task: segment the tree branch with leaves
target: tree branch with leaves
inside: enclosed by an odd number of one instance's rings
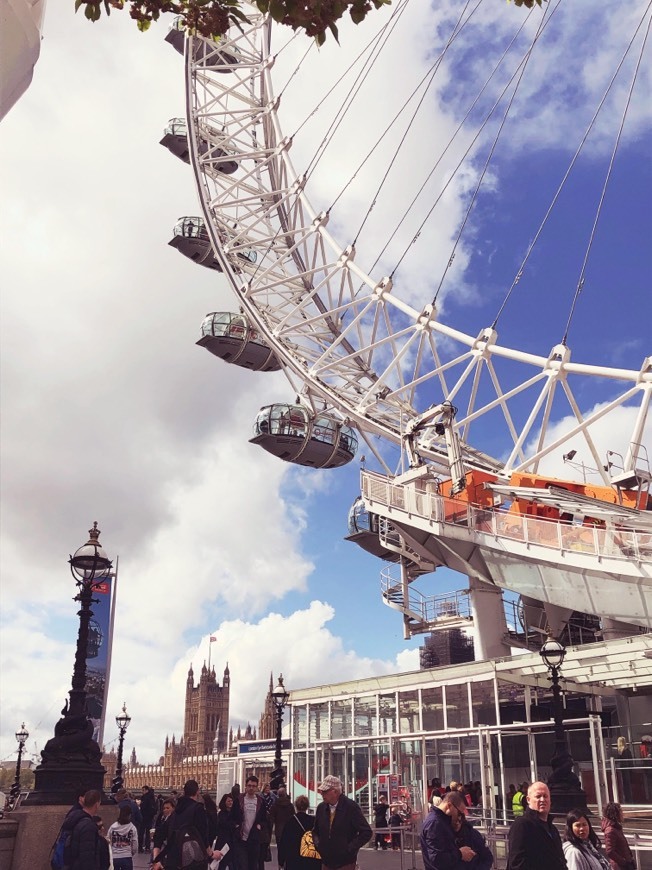
[[[139,29],[144,31],[164,13],[171,13],[180,18],[180,26],[190,33],[216,39],[225,34],[232,25],[241,26],[248,22],[239,0],[75,0],[75,10],[84,7],[85,17],[92,21],[98,21],[104,12],[108,15],[113,10],[129,9],[129,14],[136,22]],[[323,44],[329,31],[338,40],[337,22],[347,13],[355,24],[362,22],[370,11],[391,3],[391,0],[302,0],[255,0],[255,5],[262,13],[269,14],[273,20],[296,30],[304,30],[307,35],[315,38],[318,44]]]

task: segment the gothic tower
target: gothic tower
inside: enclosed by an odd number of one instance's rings
[[[259,720],[258,735],[258,739],[274,739],[276,735],[276,717],[274,704],[272,695],[274,688],[273,677],[273,673],[270,673],[270,679],[268,692],[265,698],[264,707]]]
[[[191,665],[187,676],[184,725],[184,734],[185,752],[186,756],[209,755],[216,750],[221,752],[227,750],[229,711],[230,673],[227,665],[224,672],[222,687],[217,682],[214,666],[209,671],[204,663],[202,668],[198,686],[194,686],[194,673]]]

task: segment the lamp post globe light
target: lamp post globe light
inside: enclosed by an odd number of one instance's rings
[[[279,674],[278,683],[272,694],[272,699],[274,704],[276,716],[276,739],[275,748],[274,769],[271,776],[270,786],[274,791],[285,785],[285,781],[283,767],[281,749],[282,751],[282,730],[283,714],[289,698],[289,694],[285,688],[282,675]]]
[[[577,776],[573,771],[574,761],[567,747],[566,733],[563,721],[563,708],[561,696],[560,679],[561,667],[566,655],[566,648],[557,640],[549,636],[540,650],[540,654],[549,672],[553,698],[554,740],[554,749],[550,764],[553,770],[547,782],[551,796],[551,812],[567,814],[573,808],[586,809],[587,803],[586,795]]]
[[[127,712],[126,707],[126,702],[124,702],[121,714],[116,717],[116,724],[119,730],[119,736],[117,760],[115,776],[112,782],[111,791],[114,794],[123,787],[123,755],[124,737],[131,721],[131,718]]]
[[[109,578],[112,564],[99,541],[100,530],[96,521],[89,533],[89,540],[69,558],[70,569],[78,588],[74,601],[79,602],[79,626],[71,689],[60,719],[55,726],[54,737],[49,740],[41,753],[42,761],[35,770],[35,788],[26,799],[25,804],[37,805],[50,804],[73,804],[79,795],[91,789],[102,791],[105,770],[101,763],[101,751],[93,736],[93,724],[87,715],[86,704],[86,663],[89,641],[89,628],[92,615],[93,593]]]
[[[25,729],[25,725],[23,721],[20,729],[14,734],[18,743],[18,750],[15,777],[10,793],[10,802],[12,807],[15,806],[20,794],[20,778],[22,757],[22,753],[26,742],[29,736],[29,732]]]

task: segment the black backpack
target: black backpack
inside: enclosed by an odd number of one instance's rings
[[[206,847],[199,832],[193,823],[196,806],[190,806],[175,821],[174,825],[169,832],[167,844],[159,858],[163,858],[164,865],[175,870],[206,870],[208,863],[208,858],[206,854]],[[168,863],[168,858],[172,859],[172,863]]]
[[[203,870],[207,867],[208,861],[206,853],[206,848],[202,845],[202,841],[198,831],[193,825],[182,824],[174,832],[174,840],[175,850],[178,854],[178,867],[182,870]]]

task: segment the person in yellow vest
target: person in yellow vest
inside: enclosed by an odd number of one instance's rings
[[[524,811],[525,795],[527,793],[528,783],[524,783],[518,787],[512,799],[512,813],[514,818],[516,818],[523,815]]]

